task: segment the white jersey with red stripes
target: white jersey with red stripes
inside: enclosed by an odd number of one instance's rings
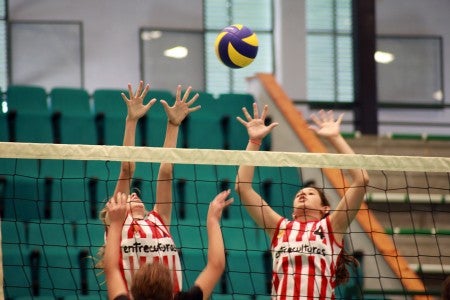
[[[174,293],[181,291],[182,285],[182,270],[178,251],[168,229],[157,212],[151,211],[144,220],[134,220],[129,213],[123,225],[121,241],[121,265],[123,272],[123,277],[126,279],[127,287],[131,288],[131,279],[133,274],[141,265],[158,261],[164,263],[171,270],[173,277]]]
[[[272,299],[282,300],[309,299],[336,299],[334,294],[336,262],[342,249],[342,244],[338,243],[334,238],[329,218],[328,217],[318,221],[306,222],[292,221],[285,219],[280,220],[272,240],[271,248],[273,261],[272,282]]]

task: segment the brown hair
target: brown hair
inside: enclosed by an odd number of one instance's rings
[[[336,286],[345,283],[349,280],[350,275],[347,267],[352,267],[350,268],[356,269],[359,265],[359,261],[353,256],[347,253],[343,247],[342,250],[338,257],[336,263],[335,280]],[[330,203],[325,194],[323,189],[313,186],[307,186],[313,188],[317,191],[320,197],[322,206],[330,206]],[[322,218],[326,218],[330,213],[326,213]]]
[[[143,264],[138,271],[134,274],[130,291],[134,299],[135,300],[171,300],[173,297],[173,285],[170,271],[167,266],[159,262]]]

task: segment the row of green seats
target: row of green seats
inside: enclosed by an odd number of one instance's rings
[[[120,94],[127,91],[116,89],[99,89],[94,91],[92,98],[83,88],[53,88],[48,95],[43,87],[31,86],[9,86],[6,93],[6,100],[8,108],[8,114],[0,114],[0,141],[37,142],[48,143],[121,145],[123,140],[124,120],[126,113],[126,108]],[[241,107],[247,107],[250,111],[254,98],[249,94],[222,94],[217,97],[205,92],[198,92],[200,96],[195,105],[202,105],[201,110],[191,114],[182,126],[179,147],[222,149],[243,149],[247,138],[245,130],[234,118],[242,114]],[[162,146],[167,122],[163,107],[160,103],[156,103],[151,109],[150,113],[141,122],[137,136],[137,145],[148,146]],[[147,101],[153,98],[166,100],[171,105],[175,99],[171,92],[164,90],[150,90],[146,97]]]

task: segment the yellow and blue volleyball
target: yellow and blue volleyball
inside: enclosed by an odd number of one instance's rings
[[[215,41],[215,51],[218,58],[222,63],[231,68],[242,68],[247,66],[253,62],[256,57],[258,50],[258,39],[256,34],[249,28],[240,24],[235,24],[224,28],[218,35]]]

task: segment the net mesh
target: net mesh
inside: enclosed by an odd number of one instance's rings
[[[397,297],[403,298],[415,295],[437,295],[443,278],[450,272],[450,226],[448,220],[450,216],[450,158],[426,157],[320,154],[285,152],[255,152],[195,149],[173,149],[132,147],[42,144],[0,143],[0,202],[4,287],[5,298],[46,296],[62,298],[79,297],[106,298],[104,278],[100,270],[95,268],[96,255],[104,240],[104,227],[97,215],[113,192],[119,172],[121,161],[137,161],[137,166],[132,186],[139,190],[148,210],[153,205],[159,164],[165,162],[174,162],[173,216],[170,231],[181,254],[184,288],[190,287],[206,263],[207,243],[205,221],[209,203],[218,192],[228,188],[233,190],[238,166],[244,164],[257,166],[253,186],[280,215],[288,217],[292,214],[292,199],[300,187],[313,183],[324,188],[334,207],[340,198],[339,191],[346,186],[344,180],[338,188],[329,180],[330,172],[334,177],[345,178],[346,169],[363,167],[368,170],[371,178],[364,203],[357,218],[350,227],[345,239],[347,251],[360,260],[360,268],[351,271],[350,281],[339,289],[339,295],[370,295],[384,298]],[[222,227],[227,257],[226,270],[213,295],[213,299],[268,299],[270,294],[271,266],[270,239],[252,220],[234,192],[235,203],[223,214]],[[407,282],[418,278],[424,287],[410,290]]]

